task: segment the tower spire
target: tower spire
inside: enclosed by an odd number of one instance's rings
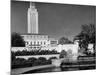
[[[35,7],[35,3],[34,2],[30,2],[30,7],[28,9],[28,15],[27,13],[28,19],[28,33],[31,33],[38,34],[38,13],[36,8]]]
[[[30,2],[30,8],[35,8],[35,3],[34,2]]]

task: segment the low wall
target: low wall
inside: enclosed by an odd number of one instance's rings
[[[88,44],[88,48],[89,52],[94,53],[94,51],[93,46],[95,45],[91,44]]]
[[[27,48],[25,47],[11,47],[11,51],[16,52],[16,51],[20,51],[27,50]]]
[[[61,65],[62,61],[59,59],[52,59],[52,65],[56,66],[54,67],[59,67]]]
[[[68,51],[69,50],[73,50],[71,51],[75,54],[76,53],[77,55],[78,51],[78,45],[76,44],[66,44],[62,45],[58,44],[60,45],[54,46],[43,47],[42,50],[44,49],[45,51],[45,49],[48,50],[58,50],[56,51],[61,52],[63,50]],[[29,51],[30,49],[26,47],[13,47],[12,46],[11,51],[17,52],[15,51],[21,51],[25,50]]]
[[[70,56],[72,57],[72,60],[76,61],[79,54],[78,53],[79,48],[78,44],[66,44],[62,45],[58,45],[58,49],[60,53],[62,50],[65,50],[69,55]]]
[[[72,50],[72,53],[78,53],[78,48],[80,47],[76,44],[66,44],[62,45],[58,45],[58,49],[60,53],[62,50],[69,51],[67,50]]]
[[[29,58],[33,57],[38,59],[40,57],[45,57],[47,60],[52,57],[57,57],[59,60],[59,55],[61,54],[54,54],[50,55],[36,55],[24,56],[16,56],[16,58],[23,58],[27,60]]]

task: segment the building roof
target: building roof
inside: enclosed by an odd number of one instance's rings
[[[45,35],[47,34],[40,34],[28,33],[22,33],[19,35]],[[47,35],[47,36],[48,36],[49,35]]]

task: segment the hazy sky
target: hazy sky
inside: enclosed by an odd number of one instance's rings
[[[81,25],[86,24],[91,24],[89,23],[95,24],[96,20],[95,22],[96,12],[96,7],[94,6],[84,6],[78,5],[62,4],[46,3],[37,3],[39,2],[35,3],[36,7],[38,11],[39,17],[39,33],[42,34],[46,34],[50,36],[58,39],[59,38],[63,36],[65,36],[72,40],[74,36],[78,34],[81,30],[81,28],[80,30]],[[29,7],[29,2],[12,1],[11,4],[11,32],[26,33],[27,33],[27,11]]]

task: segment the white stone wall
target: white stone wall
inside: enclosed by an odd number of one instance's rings
[[[79,46],[76,42],[75,44],[70,44],[58,45],[57,49],[60,53],[63,49],[64,50],[67,52],[71,51],[72,52],[70,56],[70,53],[68,53],[70,57],[71,55],[71,59],[74,61],[77,61],[77,58],[79,54],[78,55]]]
[[[26,34],[24,35],[25,34],[21,35],[23,38],[25,42],[25,46],[28,47],[30,47],[34,49],[40,49],[41,47],[45,47],[49,45],[50,44],[50,40],[49,42],[48,38],[49,40],[48,35],[38,35],[38,34],[36,35],[32,34],[34,35],[29,34],[29,35]]]
[[[72,50],[73,53],[78,53],[78,45],[76,44],[67,44],[63,45],[59,45],[51,46],[52,45],[45,46],[40,49],[45,50],[57,50],[59,52],[63,51],[61,50],[69,51],[67,50]],[[11,50],[13,51],[17,51],[20,50],[18,51],[28,50],[29,52],[30,48],[26,47],[12,47]]]
[[[54,50],[54,49],[58,51],[59,52],[61,52],[63,50],[67,51],[71,50],[72,52],[73,57],[72,55],[73,60],[77,60],[78,54],[78,48],[79,48],[78,44],[66,44],[62,45],[50,46],[42,48],[43,50],[47,49],[45,50]],[[56,55],[56,54],[52,55],[41,55],[27,56],[17,56],[17,58],[23,58],[27,59],[31,57],[39,58],[40,57],[46,57],[46,59],[49,59],[51,57],[55,57],[59,58],[59,54]],[[18,51],[28,50],[29,52],[29,48],[21,47],[12,47],[11,50],[14,51],[14,52],[20,50]]]
[[[91,44],[88,44],[88,48],[89,52],[94,53],[94,51],[93,46],[95,45]]]
[[[51,54],[49,55],[36,55],[24,56],[16,56],[16,58],[23,58],[27,60],[29,58],[34,57],[35,58],[44,57],[48,60],[50,57],[57,57],[59,60],[59,55],[61,54]]]
[[[56,66],[54,67],[59,67],[61,65],[62,61],[59,59],[52,59],[52,65]]]
[[[33,34],[34,35],[28,34],[29,35],[25,34],[20,35],[22,36],[25,42],[25,46],[29,48],[32,48],[33,50],[40,49],[44,49],[45,51],[45,49],[49,50],[47,49],[51,50],[53,50],[51,49],[55,47],[51,45],[57,45],[58,44],[58,40],[52,39],[54,38],[49,38],[49,36],[47,35],[45,35]]]
[[[69,51],[67,50],[72,50],[73,53],[77,53],[78,51],[78,45],[76,44],[65,44],[63,45],[58,45],[58,51],[61,52],[62,50]]]
[[[43,50],[48,50],[52,51],[53,50],[57,50],[58,52],[57,47],[58,49],[58,45],[54,46],[49,45],[45,47],[40,48]]]
[[[28,22],[28,33],[33,33],[38,34],[38,13],[36,8],[34,7],[36,6],[31,6],[31,5],[30,3],[30,8],[28,8],[28,14],[27,12]]]
[[[11,51],[15,51],[13,52],[19,51],[28,50],[28,48],[24,47],[11,47]]]

